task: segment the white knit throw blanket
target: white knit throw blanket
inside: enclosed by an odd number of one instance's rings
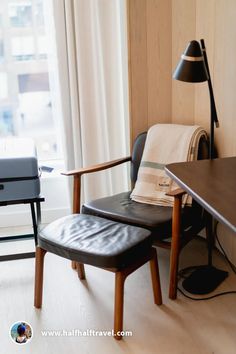
[[[190,126],[174,124],[156,124],[148,130],[146,141],[135,187],[131,195],[131,199],[138,202],[163,206],[173,206],[173,197],[167,196],[166,193],[175,190],[179,186],[167,176],[164,169],[165,165],[177,162],[192,161],[197,159],[198,147],[200,139],[204,135],[207,139],[207,135],[204,129],[198,126]],[[191,205],[192,200],[190,196],[184,194],[183,201],[183,205],[187,204]]]

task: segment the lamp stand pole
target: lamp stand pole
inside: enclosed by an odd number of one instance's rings
[[[211,119],[210,124],[210,159],[214,159],[215,156],[214,151],[214,122],[217,128],[218,126],[219,128],[219,122],[218,120],[216,108],[212,85],[210,73],[207,56],[206,52],[205,43],[203,39],[201,39],[200,42],[205,64],[207,70],[208,76],[208,84],[210,100]]]
[[[213,217],[206,211],[206,233],[207,237],[208,257],[208,261],[207,265],[200,266],[187,278],[183,281],[182,285],[184,289],[191,293],[196,294],[206,294],[211,292],[217,288],[224,280],[228,276],[228,272],[219,269],[213,266],[212,257],[212,253],[214,245],[213,221]],[[219,125],[214,97],[211,79],[205,45],[203,38],[200,42],[206,68],[209,78],[208,79],[208,84],[210,100],[211,119],[210,122],[210,150],[209,157],[211,161],[215,158],[214,143],[214,123],[218,128]]]
[[[208,84],[210,100],[210,145],[209,156],[211,160],[215,158],[214,149],[214,122],[217,126],[219,126],[216,108],[211,79],[207,56],[205,45],[205,43],[203,39],[201,39],[200,42],[206,68],[208,75]],[[212,251],[214,246],[213,225],[213,220],[212,216],[208,213],[207,214],[207,223],[206,230],[207,228],[208,258],[208,266],[212,266]]]

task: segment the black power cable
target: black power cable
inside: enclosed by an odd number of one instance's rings
[[[221,296],[231,294],[236,294],[236,291],[229,291],[218,293],[214,295],[205,297],[197,298],[187,295],[183,290],[178,287],[177,286],[178,291],[183,295],[188,298],[195,301],[199,301],[208,300]],[[229,259],[222,245],[219,240],[217,233],[217,227],[219,223],[218,220],[215,224],[214,231],[214,235],[216,239],[222,253],[225,259],[234,273],[235,275],[236,273],[236,267]],[[188,267],[183,269],[178,272],[179,277],[181,278],[185,278],[188,273],[196,269],[196,266],[191,266],[193,267]]]
[[[220,293],[210,296],[202,298],[195,298],[188,295],[178,287],[179,288],[177,288],[180,293],[186,297],[192,300],[199,301],[208,300],[221,296],[231,294],[236,294],[236,291],[229,291]]]

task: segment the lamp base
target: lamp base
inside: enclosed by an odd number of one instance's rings
[[[182,283],[183,288],[188,292],[192,294],[200,295],[207,294],[213,291],[226,279],[228,275],[228,271],[223,271],[214,267],[214,266],[207,265],[203,265],[203,266],[196,267],[198,268],[192,272],[188,278],[184,279]]]

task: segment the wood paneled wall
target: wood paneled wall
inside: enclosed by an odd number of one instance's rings
[[[173,69],[178,61],[178,57],[183,51],[189,40],[205,38],[206,47],[212,80],[220,125],[220,128],[215,130],[216,140],[216,144],[220,157],[236,155],[236,141],[235,137],[236,131],[235,107],[236,91],[236,28],[235,24],[236,12],[236,0],[176,0],[172,2],[172,49]],[[209,132],[209,124],[210,112],[208,88],[206,83],[194,84],[181,83],[173,80],[172,85],[172,123],[197,124],[202,126]]]
[[[131,142],[140,133],[146,130],[150,126],[158,122],[171,122],[171,100],[172,80],[170,74],[172,65],[171,48],[171,42],[172,0],[127,0],[128,12],[129,61],[130,114],[131,120],[130,124],[131,128]]]
[[[194,39],[195,37],[196,20],[195,5],[196,0],[174,0],[172,3],[172,49],[171,53],[172,59],[172,70],[174,70],[189,40]],[[194,85],[174,80],[172,80],[172,90],[171,94],[172,100],[172,122],[179,124],[192,124],[194,117],[194,108],[195,90]],[[171,77],[172,72],[168,73]]]
[[[155,123],[162,122],[169,122],[187,124],[199,124],[209,131],[209,121],[210,117],[208,88],[206,83],[192,84],[172,80],[172,72],[188,42],[193,39],[205,39],[208,58],[212,79],[220,127],[215,131],[217,148],[220,157],[236,156],[236,27],[235,23],[236,15],[236,0],[127,0],[129,24],[128,28],[129,36],[129,49],[130,97],[131,141],[139,133]],[[220,236],[232,259],[236,263],[236,238],[221,224],[218,229]]]
[[[169,122],[187,124],[199,124],[209,130],[209,103],[208,88],[206,83],[192,84],[172,80],[172,73],[183,51],[190,40],[204,38],[206,45],[220,124],[220,128],[216,130],[216,143],[221,157],[236,154],[236,142],[235,135],[236,131],[235,106],[236,84],[236,28],[235,24],[236,12],[236,0],[127,0],[128,16],[130,100],[131,134],[131,142],[140,133],[153,124],[159,122]]]
[[[216,143],[220,157],[236,155],[236,121],[235,117],[236,109],[236,27],[235,23],[236,15],[236,0],[208,0],[207,2],[203,0],[196,0],[196,7],[197,20],[196,25],[196,38],[205,38],[215,96],[218,113],[220,128],[216,130]],[[202,124],[207,127],[209,124],[209,102],[207,88],[203,91],[197,86],[195,100],[195,124]]]

